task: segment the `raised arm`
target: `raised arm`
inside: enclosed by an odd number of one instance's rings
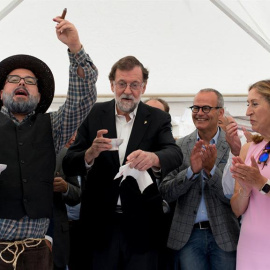
[[[75,131],[80,125],[92,108],[97,99],[96,84],[98,74],[98,70],[89,56],[85,51],[80,41],[78,32],[75,26],[67,20],[64,20],[59,16],[52,19],[57,22],[56,29],[56,33],[59,40],[68,46],[68,53],[70,62],[69,73],[69,87],[65,103],[55,112],[50,113],[51,117],[56,153],[63,147]]]

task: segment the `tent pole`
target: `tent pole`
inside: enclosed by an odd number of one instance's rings
[[[246,32],[254,39],[263,47],[269,52],[270,52],[270,45],[255,31],[238,16],[221,1],[219,0],[209,0],[215,5],[224,13],[230,18]]]
[[[7,15],[15,8],[16,8],[16,6],[20,4],[23,0],[14,0],[12,1],[4,8],[0,11],[0,21]]]

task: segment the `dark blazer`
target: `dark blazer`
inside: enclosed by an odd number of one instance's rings
[[[111,230],[118,197],[120,195],[123,212],[123,223],[126,224],[126,235],[134,247],[139,250],[147,249],[148,247],[156,244],[160,237],[160,230],[162,215],[162,198],[158,190],[155,178],[151,169],[148,171],[154,183],[147,187],[142,194],[135,179],[130,178],[125,180],[119,185],[120,179],[114,180],[115,175],[118,173],[120,165],[118,151],[104,151],[94,160],[94,164],[88,172],[85,189],[82,195],[81,210],[81,219],[86,229],[85,236],[90,237],[89,242],[95,245],[103,246],[111,234]],[[138,149],[146,151],[154,152],[158,155],[161,166],[161,175],[163,177],[182,163],[182,153],[179,147],[175,143],[171,130],[171,118],[169,114],[140,102],[139,104],[134,123],[128,143],[123,164],[125,164],[127,156],[132,152]],[[78,130],[77,136],[75,141],[68,151],[63,163],[63,167],[66,174],[73,175],[85,173],[85,165],[84,156],[85,152],[91,145],[97,134],[97,131],[101,129],[107,129],[108,133],[104,137],[113,138],[117,138],[115,118],[115,100],[102,103],[96,103],[83,123]]]
[[[66,204],[73,206],[80,203],[81,195],[81,191],[80,186],[78,182],[77,176],[70,177],[66,177],[63,172],[62,167],[62,162],[63,158],[66,154],[67,148],[63,148],[57,156],[56,161],[56,166],[55,173],[58,172],[57,176],[61,177],[68,182],[69,190],[67,196],[63,196],[61,192],[54,192],[53,197],[53,258],[54,264],[58,267],[64,267],[68,264],[69,252],[69,226],[66,207]]]
[[[177,250],[181,249],[187,242],[191,234],[202,194],[201,189],[201,173],[192,182],[186,178],[187,169],[190,165],[190,158],[191,152],[197,140],[197,129],[194,132],[184,137],[177,140],[177,143],[183,152],[184,158],[183,164],[177,169],[173,171],[165,177],[160,185],[160,189],[165,199],[169,202],[177,200],[176,206],[169,236],[168,243],[168,247]],[[214,175],[205,181],[204,190],[204,197],[211,229],[216,242],[220,248],[226,251],[232,251],[236,250],[239,234],[239,223],[231,208],[229,199],[224,196],[222,185],[222,174],[228,158],[229,152],[229,146],[225,139],[225,135],[224,131],[220,130],[220,134],[216,145],[217,151],[217,158],[215,163],[216,167]]]

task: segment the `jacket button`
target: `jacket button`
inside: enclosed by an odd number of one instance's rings
[[[21,180],[25,183],[27,183],[27,179],[25,179]]]

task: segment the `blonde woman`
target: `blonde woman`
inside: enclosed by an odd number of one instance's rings
[[[239,157],[233,157],[232,165],[231,169],[232,175],[235,180],[235,186],[234,193],[231,199],[231,205],[234,212],[237,216],[243,215],[239,241],[237,249],[237,270],[251,270],[255,269],[262,270],[266,270],[270,269],[270,262],[268,258],[270,247],[270,236],[268,229],[270,222],[270,217],[269,213],[270,205],[270,166],[266,165],[270,161],[269,157],[270,147],[270,120],[269,116],[270,106],[270,80],[256,82],[256,83],[250,86],[248,96],[248,106],[246,115],[250,117],[250,122],[253,130],[263,136],[253,136],[252,142],[245,144],[242,148]]]

